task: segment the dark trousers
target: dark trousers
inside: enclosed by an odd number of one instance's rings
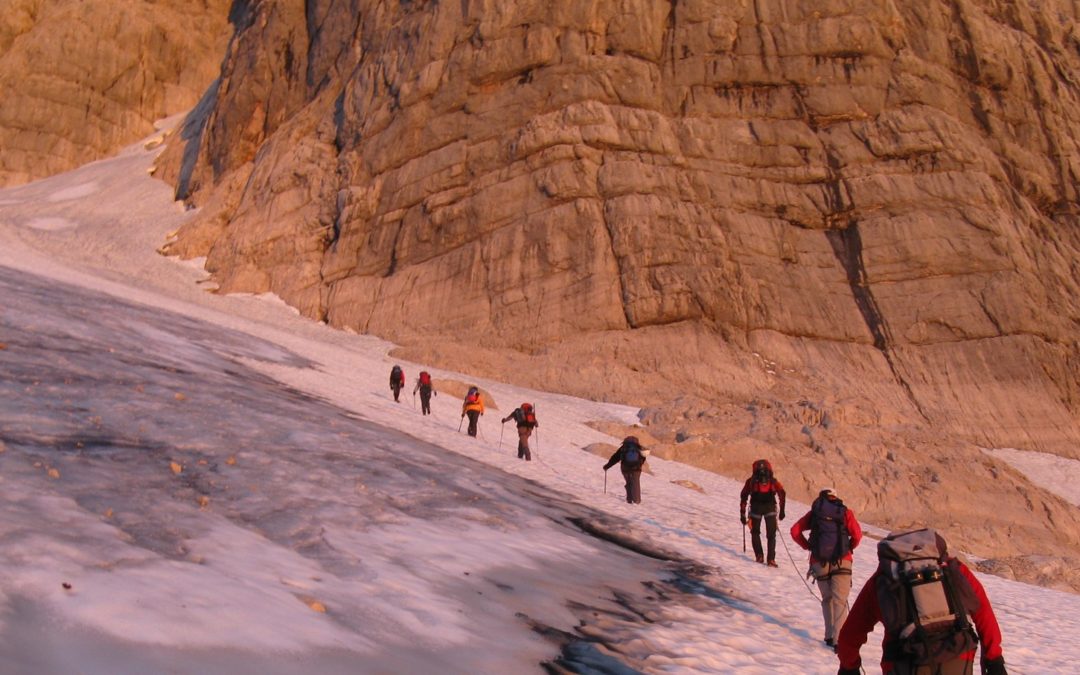
[[[393,395],[395,402],[399,402],[399,396],[402,386],[399,382],[395,384],[391,384],[391,388],[393,393]]]
[[[426,387],[422,387],[419,389],[422,414],[425,415],[431,414],[430,406],[431,394],[431,389]]]
[[[893,662],[893,672],[897,675],[973,675],[974,669],[974,661],[969,661],[961,658],[957,658],[942,664],[918,666],[916,667],[906,663]]]
[[[631,470],[623,467],[622,472],[625,482],[626,498],[627,503],[640,504],[641,500],[640,478],[641,474],[640,468]]]
[[[527,461],[531,461],[531,454],[528,442],[532,432],[532,429],[528,427],[517,427],[517,431],[519,439],[517,458],[523,458]]]
[[[468,432],[468,436],[477,437],[477,424],[480,414],[479,410],[468,410],[466,413],[469,419]]]
[[[753,548],[755,555],[759,560],[763,558],[763,554],[760,528],[762,519],[765,520],[766,527],[767,549],[767,561],[775,561],[777,522],[777,516],[775,512],[767,514],[755,514],[751,512],[750,516],[752,541]]]

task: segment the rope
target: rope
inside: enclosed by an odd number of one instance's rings
[[[781,532],[778,531],[777,534],[780,538],[791,563],[793,568],[799,576],[803,584],[811,594],[819,603],[822,601],[820,597],[810,586],[805,575],[800,572],[797,563],[796,563],[786,542],[786,537],[783,537]],[[779,520],[777,524],[777,529],[780,531]]]

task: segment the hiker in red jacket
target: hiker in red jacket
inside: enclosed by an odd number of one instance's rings
[[[741,493],[740,508],[740,521],[745,526],[747,522],[746,506],[749,500],[749,514],[753,547],[758,564],[767,562],[769,567],[777,567],[775,560],[775,551],[777,524],[777,514],[782,521],[785,517],[786,494],[782,485],[774,476],[772,467],[768,460],[761,459],[754,462],[752,475],[745,483]],[[767,561],[763,554],[760,529],[762,519],[765,519],[767,540]]]
[[[1007,675],[1002,652],[1002,634],[984,588],[967,566],[948,554],[945,539],[931,529],[892,533],[878,544],[879,566],[861,590],[839,634],[836,650],[840,664],[838,675],[859,675],[862,664],[859,651],[878,622],[885,626],[882,647],[881,673],[895,675],[973,675],[976,646],[981,646],[980,672],[984,675]]]
[[[431,414],[430,401],[433,395],[437,396],[437,392],[434,387],[432,379],[430,375],[427,371],[421,371],[413,392],[414,398],[418,390],[420,394],[422,416]]]
[[[800,547],[810,552],[810,569],[807,575],[814,577],[821,593],[821,603],[824,622],[824,643],[833,647],[848,612],[848,599],[852,583],[851,579],[853,558],[852,552],[860,543],[862,536],[861,528],[852,510],[846,507],[831,488],[824,488],[808,512],[792,526],[790,533],[792,538]],[[809,539],[803,534],[809,530]]]

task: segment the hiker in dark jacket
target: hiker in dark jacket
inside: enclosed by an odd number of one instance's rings
[[[810,552],[808,576],[814,577],[821,593],[821,603],[824,622],[824,642],[829,646],[835,646],[837,637],[848,613],[848,599],[852,582],[851,578],[853,559],[852,551],[859,545],[862,537],[861,528],[852,510],[846,507],[831,488],[824,488],[809,511],[793,525],[790,531],[791,537],[800,547]],[[809,530],[809,540],[803,534]]]
[[[973,675],[976,646],[982,647],[979,672],[985,675],[1007,675],[1002,649],[1002,634],[985,590],[973,573],[955,557],[949,556],[944,538],[931,529],[903,533],[893,533],[878,543],[879,567],[863,586],[839,634],[836,651],[840,664],[838,675],[860,675],[862,663],[859,651],[878,622],[884,625],[881,668],[883,674],[900,675]],[[948,579],[952,591],[940,593],[942,597],[952,595],[946,611],[954,611],[953,603],[959,604],[961,617],[970,617],[967,630],[953,629],[946,641],[936,641],[930,650],[936,655],[935,664],[917,665],[915,655],[932,644],[915,638],[924,631],[898,628],[913,619],[907,615],[913,600],[897,602],[897,589],[903,587],[889,572],[898,565],[886,551],[891,545],[890,540],[914,536],[923,538],[917,547],[908,547],[926,561],[926,549],[935,550],[942,573],[938,577]],[[920,597],[929,598],[937,580],[920,576]],[[957,624],[955,615],[946,615],[946,631]],[[976,635],[969,633],[972,626]],[[890,623],[898,624],[890,629]]]
[[[420,396],[422,416],[431,414],[430,403],[431,397],[437,394],[430,375],[427,371],[421,371],[413,392],[414,397],[419,390]]]
[[[516,427],[519,439],[517,456],[519,459],[523,458],[527,461],[531,461],[531,454],[528,442],[534,428],[539,427],[533,407],[530,403],[523,403],[506,417],[501,420],[503,424],[512,419],[516,421]]]
[[[619,463],[625,481],[626,497],[627,503],[640,504],[641,500],[640,478],[643,467],[646,460],[645,451],[635,436],[627,436],[603,468],[605,472],[615,464]]]
[[[785,518],[786,494],[782,485],[773,475],[773,469],[768,460],[761,459],[754,462],[752,476],[745,482],[740,499],[740,521],[745,526],[747,522],[746,508],[749,499],[749,514],[753,547],[757,563],[766,563],[772,567],[777,567],[775,560],[775,551],[777,524],[777,515],[781,521]],[[761,522],[764,518],[766,524],[767,546],[767,561],[763,554],[760,530]]]
[[[405,375],[400,365],[394,365],[391,371],[389,384],[392,391],[395,402],[399,402],[399,394],[406,384]]]

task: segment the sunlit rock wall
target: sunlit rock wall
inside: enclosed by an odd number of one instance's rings
[[[690,393],[715,400],[747,399],[764,391],[782,401],[845,396],[861,402],[863,425],[923,428],[978,444],[1044,449],[1076,457],[1080,443],[1080,228],[1076,190],[1080,167],[1080,31],[1072,2],[1020,3],[968,0],[914,2],[657,0],[400,2],[253,2],[242,16],[212,97],[191,116],[160,170],[202,213],[167,250],[188,257],[205,256],[223,291],[275,292],[309,316],[405,342],[433,336],[560,358],[543,368],[547,387],[643,403]],[[582,379],[598,363],[611,363],[619,377]],[[461,351],[457,365],[484,369],[480,352]]]
[[[154,131],[154,121],[192,108],[219,73],[222,53],[229,37],[228,0],[128,0],[0,0],[0,186],[20,183],[48,176],[105,157]]]

